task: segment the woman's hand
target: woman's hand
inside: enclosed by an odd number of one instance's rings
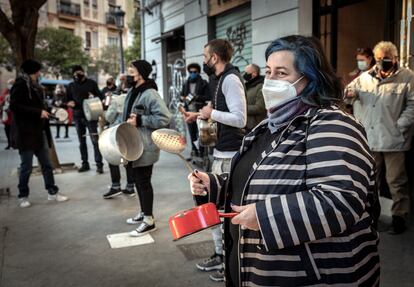
[[[255,203],[246,205],[242,206],[238,206],[234,205],[231,206],[234,212],[240,213],[238,215],[232,218],[231,222],[236,225],[241,225],[242,228],[244,228],[256,231],[259,230],[259,226],[256,213],[256,208]]]
[[[127,124],[128,123],[136,127],[136,114],[133,113],[132,112],[127,120]]]
[[[193,195],[198,195],[205,196],[206,194],[206,188],[208,192],[210,189],[210,181],[209,177],[206,172],[201,172],[197,170],[194,170],[194,172],[188,175],[188,180],[190,181],[190,185],[191,191]]]

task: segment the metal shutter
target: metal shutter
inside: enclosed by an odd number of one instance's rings
[[[250,5],[232,10],[216,16],[216,39],[227,39],[233,44],[234,52],[231,62],[236,66],[238,66],[241,72],[243,71],[246,65],[251,63],[252,59],[252,40],[251,17],[251,12]]]

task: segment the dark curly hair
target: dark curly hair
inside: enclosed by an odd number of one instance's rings
[[[199,64],[197,63],[191,63],[187,66],[187,70],[189,73],[190,69],[196,69],[198,72],[199,73],[201,72],[201,68]]]

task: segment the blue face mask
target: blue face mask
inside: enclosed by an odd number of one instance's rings
[[[191,80],[195,80],[197,78],[198,74],[199,73],[193,72],[191,74],[190,72],[189,79]]]

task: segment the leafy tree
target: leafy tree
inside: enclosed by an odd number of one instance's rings
[[[131,46],[126,49],[125,53],[125,57],[126,63],[127,63],[133,60],[140,59],[141,55],[141,25],[140,16],[138,12],[136,12],[133,19],[132,20],[128,25],[129,30],[132,35],[133,33],[133,41]]]
[[[101,49],[100,54],[98,58],[95,63],[95,68],[96,66],[97,71],[103,71],[108,74],[115,78],[117,77],[117,76],[120,72],[120,56],[119,47],[115,45],[109,45],[111,46],[106,46]]]
[[[71,32],[63,29],[51,28],[40,28],[36,37],[35,56],[44,66],[44,70],[55,75],[57,77],[60,75],[70,75],[71,67],[75,64],[86,66],[89,62],[89,56],[83,51],[82,38],[76,36]]]
[[[32,0],[28,1],[16,0],[9,0],[10,7],[10,11],[5,11],[0,7],[0,32],[10,45],[15,56],[16,66],[20,66],[23,61],[29,58],[33,58],[34,54],[35,41],[37,30],[39,15],[39,10],[48,0]]]

